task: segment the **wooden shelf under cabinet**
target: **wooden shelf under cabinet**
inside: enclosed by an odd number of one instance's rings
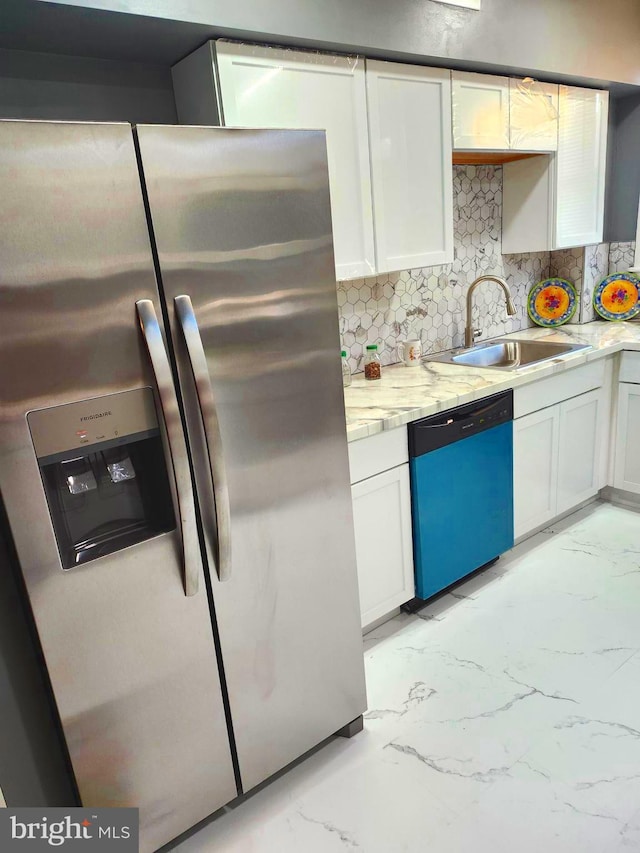
[[[534,153],[514,151],[498,151],[494,152],[480,151],[454,151],[452,157],[453,165],[501,165],[505,163],[537,157],[546,156],[544,153]]]

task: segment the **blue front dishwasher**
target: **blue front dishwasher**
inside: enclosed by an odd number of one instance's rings
[[[510,390],[452,410],[422,419],[409,425],[409,443],[416,594],[417,599],[427,599],[496,558],[513,546],[513,392]]]

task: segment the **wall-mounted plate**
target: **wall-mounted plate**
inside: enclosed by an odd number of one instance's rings
[[[624,272],[610,275],[604,278],[594,290],[593,299],[594,310],[604,319],[618,321],[629,320],[640,313],[640,279],[633,272]]]
[[[529,292],[527,305],[528,313],[533,322],[540,326],[549,327],[558,326],[568,322],[574,316],[578,303],[577,294],[573,285],[566,280],[559,278],[547,278],[534,285]]]

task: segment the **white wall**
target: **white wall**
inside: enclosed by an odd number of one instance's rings
[[[177,122],[170,72],[167,67],[24,51],[0,49],[0,118],[10,118],[173,123]]]

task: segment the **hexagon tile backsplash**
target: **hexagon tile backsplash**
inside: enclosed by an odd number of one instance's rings
[[[482,329],[482,340],[532,326],[527,314],[526,302],[530,286],[550,275],[554,256],[564,256],[565,252],[501,255],[502,166],[453,166],[454,218],[454,259],[453,264],[403,271],[360,280],[337,282],[341,342],[348,354],[352,372],[361,372],[364,351],[367,344],[378,343],[382,364],[398,363],[397,345],[401,339],[421,338],[425,354],[463,345],[464,337],[466,291],[469,284],[479,275],[491,273],[504,277],[510,286],[518,314],[508,318],[501,289],[491,281],[481,285],[474,295],[473,323]],[[585,267],[596,274],[603,257],[608,257],[608,246],[603,244],[594,261],[587,260],[584,249],[572,250],[579,253],[565,275],[581,290]],[[610,244],[624,247],[620,254],[627,257],[629,244]],[[560,269],[563,258],[557,257],[554,268]],[[586,319],[593,319],[581,304]]]

